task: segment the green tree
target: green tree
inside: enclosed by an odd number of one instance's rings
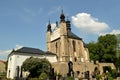
[[[116,47],[117,39],[115,35],[108,34],[104,36],[101,36],[98,38],[98,42],[102,44],[105,48],[106,50],[110,45],[114,45],[112,46]]]
[[[104,59],[102,58],[105,52],[104,46],[100,43],[99,43],[92,42],[88,44],[88,48],[90,53],[90,59],[96,61],[97,60],[101,62],[102,61],[104,61]]]
[[[23,63],[22,67],[24,71],[29,71],[30,73],[29,77],[34,77],[32,78],[36,77],[40,77],[38,76],[43,72],[45,72],[47,75],[50,69],[51,64],[50,63],[48,60],[44,59],[42,59],[30,57],[31,58],[27,58]]]
[[[116,64],[115,62],[116,67],[120,69],[120,34],[117,34],[116,36],[117,40],[116,51],[116,57],[117,55]]]
[[[115,64],[118,69],[120,69],[120,56],[118,59],[117,57]]]
[[[116,58],[116,47],[117,39],[115,35],[108,34],[104,36],[100,36],[98,39],[98,43],[100,43],[104,46],[105,50],[105,52],[102,58],[104,59],[104,62],[115,62]]]
[[[88,44],[88,48],[90,53],[90,59],[96,61],[97,60],[101,62],[114,62],[115,64],[116,60],[116,46],[117,40],[115,35],[112,35],[108,34],[104,36],[100,36],[99,35],[98,40],[95,44],[95,42],[91,42]]]
[[[100,43],[96,43],[96,50],[95,51],[96,55],[100,56],[98,57],[98,61],[103,62],[104,60],[103,56],[105,52],[105,50],[104,46]]]
[[[95,42],[91,42],[87,45],[90,53],[90,59],[95,61],[99,59],[99,57],[96,53],[96,43]]]

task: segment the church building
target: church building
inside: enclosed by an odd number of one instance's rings
[[[47,30],[46,34],[47,40],[46,38],[47,50],[48,51],[56,54],[57,58],[57,62],[52,63],[52,67],[53,67],[55,72],[57,72],[57,74],[61,74],[63,76],[73,75],[75,77],[80,77],[86,73],[87,71],[87,74],[92,74],[97,68],[100,72],[101,75],[103,72],[103,67],[110,66],[111,66],[111,69],[115,69],[115,67],[113,63],[102,63],[96,62],[96,64],[95,65],[93,61],[90,61],[89,57],[89,53],[88,49],[86,45],[82,39],[83,38],[81,38],[72,32],[71,28],[71,24],[69,20],[67,19],[65,19],[65,14],[64,16],[63,10],[60,16],[60,21],[55,23],[57,24],[56,25],[54,29],[51,28],[50,20],[47,26]],[[69,64],[70,62],[72,65],[71,67]]]
[[[57,56],[57,60],[61,62],[66,62],[70,61],[74,62],[78,61],[85,62],[89,62],[89,54],[88,49],[85,44],[83,40],[72,32],[71,29],[71,24],[69,20],[67,20],[69,19],[65,20],[65,15],[63,14],[63,10],[60,16],[60,20],[59,25],[57,21],[56,24],[56,25],[54,29],[52,31],[50,21],[47,27],[47,51],[49,51],[56,54]]]

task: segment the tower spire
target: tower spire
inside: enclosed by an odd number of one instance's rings
[[[47,31],[52,31],[51,28],[50,20],[49,18],[47,29]]]
[[[61,11],[62,13],[63,15],[63,7]]]
[[[58,27],[58,21],[56,21],[56,27]]]
[[[66,25],[67,27],[67,31],[70,32],[71,30],[71,26],[70,22],[68,18],[68,15],[67,17]]]
[[[63,8],[61,11],[60,20],[60,22],[65,22],[65,17],[63,12]]]
[[[50,24],[50,18],[49,19],[48,23],[49,22],[48,24]]]

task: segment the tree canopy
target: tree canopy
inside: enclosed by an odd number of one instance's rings
[[[39,77],[39,75],[43,72],[45,72],[47,75],[49,73],[51,64],[50,63],[47,59],[42,59],[30,57],[31,58],[27,58],[23,63],[22,67],[24,71],[29,71],[30,72],[29,77]]]
[[[97,42],[91,42],[88,44],[88,48],[90,53],[90,59],[95,61],[98,60],[100,62],[114,62],[115,64],[116,58],[116,47],[117,39],[115,35],[108,34],[104,36],[100,36],[99,35],[98,40]]]

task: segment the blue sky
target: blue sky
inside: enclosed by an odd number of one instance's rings
[[[99,35],[108,33],[115,34],[119,34],[120,32],[120,4],[119,6],[120,1],[118,0],[0,0],[0,59],[6,60],[9,53],[13,48],[25,46],[28,47],[38,48],[42,50],[46,51],[46,33],[47,27],[46,27],[49,20],[49,18],[52,25],[57,21],[59,22],[59,19],[61,12],[62,7],[65,15],[65,16],[69,16],[68,17],[71,22],[72,32],[73,32],[80,37],[83,38],[84,42],[88,43],[91,41],[97,41],[97,39]]]

